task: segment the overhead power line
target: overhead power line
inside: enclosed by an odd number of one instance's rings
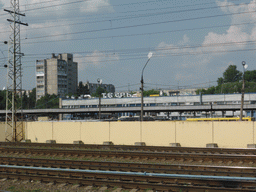
[[[256,40],[252,40],[254,41],[240,41],[230,42],[220,43],[216,43],[202,44],[204,45],[199,44],[182,46],[168,47],[159,47],[154,50],[155,51],[159,51],[157,52],[163,51],[180,50],[198,48],[212,48],[220,46],[230,46],[248,44],[255,44],[256,42]],[[148,52],[148,48],[142,47],[141,48],[129,49],[124,49],[106,50],[98,50],[98,51],[95,56],[91,55],[87,56],[88,57],[98,57],[99,54],[112,54],[115,50],[115,53],[122,54],[128,54],[135,53],[135,54]],[[36,57],[46,55],[50,55],[51,53],[32,54],[27,53],[26,56],[27,57],[31,57],[35,56]],[[73,52],[73,54],[91,54],[96,53],[93,51],[82,51],[78,52]]]
[[[111,28],[100,29],[96,30],[84,31],[77,32],[65,33],[53,35],[42,36],[27,38],[28,39],[37,39],[51,37],[65,36],[70,35],[81,34],[95,32],[99,32],[111,30],[123,29],[132,28],[147,26],[154,25],[164,24],[168,23],[177,22],[189,21],[193,20],[206,19],[218,17],[229,16],[233,15],[237,15],[249,13],[255,13],[256,11],[249,11],[247,12],[234,13],[228,14],[224,14],[211,16],[207,16],[201,17],[191,18],[176,20],[166,21],[150,23],[146,24],[142,24],[127,26]]]
[[[94,37],[85,38],[69,39],[49,40],[43,41],[39,41],[27,42],[26,43],[27,39],[23,40],[23,44],[34,44],[47,43],[64,42],[73,41],[90,40],[100,39],[115,38],[132,37],[136,36],[153,35],[168,33],[173,33],[189,31],[198,30],[210,29],[226,27],[230,27],[230,25],[221,25],[217,26],[203,27],[196,28],[184,29],[178,30],[174,30],[157,32],[141,33],[137,34],[119,35],[112,36]],[[238,26],[255,24],[256,22],[256,21],[255,22],[236,24],[232,24],[232,26]],[[0,46],[2,46],[1,44]]]
[[[200,11],[204,10],[215,9],[225,7],[233,7],[237,5],[227,5],[223,6],[217,6],[202,8],[188,9],[184,10],[166,11],[164,12],[160,10],[167,9],[171,9],[169,8],[155,9],[159,12],[153,13],[138,14],[126,16],[120,16],[113,18],[104,18],[103,20],[79,22],[79,23],[66,24],[66,23],[61,25],[59,24],[45,27],[46,28],[53,27],[67,26],[79,25],[83,25],[92,23],[109,22],[110,20],[113,21],[125,20],[137,18],[138,19],[144,17],[157,16],[161,15],[172,14],[188,12]],[[45,28],[43,27],[39,27],[41,28],[33,28],[36,29],[40,29]],[[61,21],[59,20],[55,22],[59,23]],[[85,15],[84,17],[86,18],[89,16]],[[244,4],[244,6],[247,5],[249,4]],[[136,13],[138,13],[137,11]],[[81,18],[80,16],[79,18]],[[30,22],[31,24],[31,21]]]
[[[33,8],[25,10],[28,11],[34,11],[44,9],[55,7],[65,6],[68,5],[73,4],[86,2],[87,3],[94,2],[94,0],[79,0],[75,1],[69,2],[57,4],[41,7]],[[127,6],[139,4],[146,4],[158,1],[169,1],[167,0],[153,0],[149,1],[133,3],[121,4],[111,5],[112,7]],[[55,0],[51,1],[47,1],[47,3],[50,3],[58,1],[59,0]],[[32,4],[26,4],[28,5],[32,5],[41,4],[43,3],[36,3]],[[110,7],[107,5],[103,6],[97,6],[101,8],[106,7]],[[25,4],[21,6],[26,6]]]
[[[31,9],[26,10],[28,11],[32,11],[40,9],[44,9],[53,7],[69,5],[71,4],[84,2],[86,1],[87,3],[91,1],[92,2],[94,1],[92,0],[80,0],[76,1],[67,3],[63,3],[55,5],[48,6]],[[130,3],[122,4],[114,4],[110,6],[114,7],[127,6],[134,5],[143,4],[147,4],[158,1],[158,0],[153,0],[149,1],[150,0],[143,2]],[[188,7],[183,5],[184,6],[175,6],[172,8],[186,7]],[[107,5],[105,6],[97,6],[101,8],[106,7],[110,7]],[[167,0],[159,0],[161,1],[169,1]],[[204,3],[207,4],[213,4],[211,3]],[[196,4],[199,5],[203,5],[201,4]],[[192,6],[196,6],[194,5],[189,5]]]
[[[218,6],[203,8],[190,9],[178,11],[161,12],[155,13],[149,13],[141,15],[138,15],[126,17],[116,18],[112,18],[111,21],[115,21],[119,20],[136,18],[152,16],[160,15],[165,14],[182,13],[182,12],[195,11],[201,10],[218,8],[223,7],[227,7],[234,6],[236,5],[227,5],[225,6]],[[108,19],[104,19],[106,20],[96,21],[83,22],[70,24],[55,25],[40,27],[36,28],[26,29],[26,31],[41,29],[51,28],[63,26],[68,27],[66,26],[82,25],[92,23],[105,22],[109,22],[110,20]],[[108,29],[104,29],[96,30],[95,32],[106,30],[120,29],[118,28],[112,28]],[[171,22],[186,21],[184,20],[176,20],[172,21],[168,21]],[[123,28],[128,28],[133,27],[131,26],[127,26]],[[1,33],[5,33],[10,31],[2,31]],[[236,14],[244,14],[242,13],[233,13]],[[72,34],[80,33],[81,32],[76,32]],[[59,34],[62,35],[69,35],[67,34]],[[47,37],[52,37],[51,35]],[[250,13],[248,12],[243,12],[246,13]],[[89,32],[91,32],[92,31],[87,31]],[[85,34],[86,32],[86,31],[84,32]],[[41,37],[36,37],[39,38]],[[155,22],[154,24],[156,24]],[[151,25],[150,23],[149,25]],[[124,27],[120,27],[122,28]],[[92,32],[94,32],[93,30]],[[58,21],[59,23],[59,20]]]
[[[172,57],[189,56],[194,56],[210,54],[217,54],[221,53],[222,54],[226,53],[243,52],[256,51],[256,48],[253,48],[249,49],[235,50],[231,50],[209,51],[205,51],[189,52],[185,52],[174,54],[168,53],[170,54],[160,55],[156,55],[153,57],[161,57],[165,58]],[[96,62],[98,63],[117,62],[123,61],[134,60],[145,59],[145,56],[137,56],[135,57],[128,58],[110,59],[103,59]],[[24,63],[28,64],[29,62],[34,65],[35,65],[35,60],[24,60]],[[84,64],[93,63],[92,61],[86,60],[81,64]],[[86,58],[86,56],[79,56],[81,57],[76,57],[79,58]],[[36,67],[34,66],[23,66],[23,68],[26,67]]]
[[[91,1],[92,2],[95,0],[77,0],[79,1],[75,1],[67,3],[57,4],[49,6],[41,7],[28,10],[26,11],[32,11],[40,9],[45,9],[55,7],[65,6],[66,5],[78,3],[82,3],[86,1],[87,3]],[[166,2],[170,0],[150,0],[152,1],[146,0],[148,1],[142,2],[140,1],[136,3],[118,4],[113,4],[110,6],[114,7],[131,6],[129,5],[148,4],[154,2],[156,2],[155,3],[159,1],[160,2],[166,1]],[[175,9],[186,7],[186,8],[189,7],[200,6],[205,5],[216,4],[216,2],[209,2],[207,3],[194,3],[191,5],[187,5],[173,6],[170,8]],[[100,8],[109,7],[109,5],[104,5],[106,6],[97,6]],[[235,2],[240,0],[230,0],[230,2]],[[59,0],[56,0],[52,1],[46,1],[51,3]],[[27,4],[30,5],[35,5],[33,4]],[[34,3],[37,4],[41,4],[39,3]],[[233,6],[231,5],[226,5],[229,6]],[[245,5],[247,4],[245,3],[244,3]],[[22,5],[25,6],[27,5]]]

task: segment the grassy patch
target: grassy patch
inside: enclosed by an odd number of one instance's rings
[[[15,188],[16,187],[12,186],[7,189],[9,190],[15,190]]]

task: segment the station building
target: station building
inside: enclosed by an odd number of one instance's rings
[[[241,104],[241,94],[216,94],[212,95],[177,95],[157,97],[144,97],[144,106],[150,107],[163,106],[178,106],[201,105],[228,105]],[[199,112],[189,111],[184,112],[170,112],[148,113],[144,114],[147,116],[152,116],[158,118],[162,117],[163,119],[174,120],[185,120],[186,118],[203,117],[237,117],[240,115],[240,111],[227,111],[223,112],[219,111],[214,112],[197,111]],[[101,101],[101,108],[114,107],[141,107],[141,97],[127,97],[126,98],[127,94],[118,94],[116,98],[114,93],[109,96],[113,98],[108,98],[105,94]],[[60,108],[99,108],[99,98],[90,98],[70,99],[64,98],[60,100]],[[256,93],[246,93],[244,96],[244,105],[256,104]],[[131,116],[140,116],[140,113],[123,112],[123,113],[114,114],[118,117]],[[243,111],[243,116],[249,116],[254,117],[255,115],[254,111]],[[71,115],[65,117],[68,119],[73,119],[75,118]],[[121,98],[117,98],[121,96]]]

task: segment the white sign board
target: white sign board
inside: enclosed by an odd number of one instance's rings
[[[116,97],[117,98],[128,97],[132,97],[132,94],[128,93],[102,93],[102,97],[105,98],[111,98]]]

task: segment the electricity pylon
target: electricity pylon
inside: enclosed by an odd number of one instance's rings
[[[10,14],[11,18],[6,20],[10,23],[11,32],[8,43],[6,40],[5,44],[8,44],[8,54],[7,77],[6,100],[6,120],[5,137],[5,141],[10,142],[16,142],[20,141],[24,139],[23,121],[22,112],[22,103],[23,102],[18,103],[20,98],[22,102],[22,69],[21,58],[24,55],[21,53],[20,38],[20,25],[24,25],[28,26],[28,24],[20,22],[20,16],[25,16],[25,14],[21,14],[19,8],[19,0],[10,0],[11,10],[3,9]],[[20,111],[21,116],[18,116],[17,111]]]

